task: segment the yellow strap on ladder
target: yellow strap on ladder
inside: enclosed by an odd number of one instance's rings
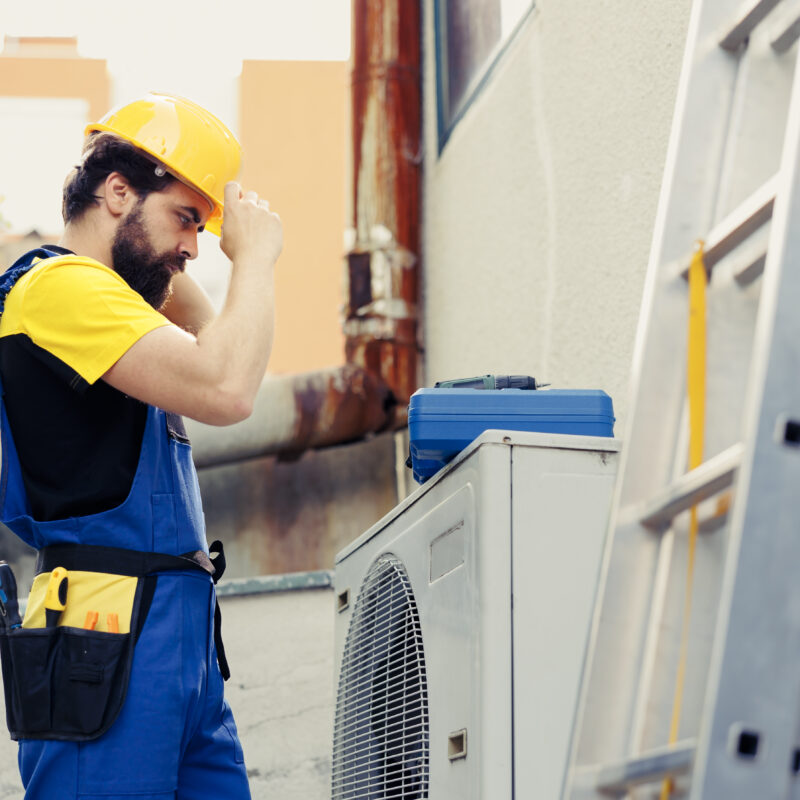
[[[703,258],[703,242],[698,240],[689,267],[689,304],[687,377],[689,409],[689,454],[688,465],[690,470],[700,466],[703,460],[706,385],[706,297],[707,275]],[[669,744],[674,744],[678,738],[685,678],[692,599],[693,580],[698,524],[697,505],[690,509],[690,520],[684,609],[677,674],[669,736]],[[667,800],[672,793],[673,783],[672,778],[666,778],[662,785],[660,800]]]

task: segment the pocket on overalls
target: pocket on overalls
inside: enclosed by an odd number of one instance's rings
[[[12,739],[36,738],[81,741],[97,738],[113,724],[124,702],[131,667],[136,634],[144,621],[138,621],[142,581],[134,577],[97,573],[70,571],[65,607],[56,625],[46,627],[44,599],[50,573],[40,574],[34,581],[22,628],[0,631],[0,639],[7,720]]]
[[[166,553],[175,552],[178,547],[178,529],[174,495],[170,493],[156,493],[151,495],[153,526],[153,550]]]

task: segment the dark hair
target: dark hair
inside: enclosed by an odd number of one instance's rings
[[[98,186],[111,172],[118,172],[124,176],[141,201],[150,193],[164,190],[175,178],[167,172],[162,175],[156,173],[157,163],[127,141],[109,132],[94,132],[88,136],[84,145],[81,164],[75,167],[66,178],[63,191],[62,214],[65,224],[78,219],[93,204],[97,202],[96,191]]]

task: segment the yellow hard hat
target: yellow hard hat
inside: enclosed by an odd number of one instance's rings
[[[108,131],[124,139],[153,157],[177,178],[208,198],[213,210],[205,228],[220,236],[223,213],[224,188],[226,183],[237,178],[241,162],[241,147],[232,133],[217,117],[191,101],[181,97],[152,92],[139,99],[109,111],[99,122],[88,124],[85,134],[95,131]]]

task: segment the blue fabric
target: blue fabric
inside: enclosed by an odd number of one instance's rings
[[[136,646],[127,697],[118,719],[106,734],[88,743],[30,740],[20,741],[19,764],[26,800],[110,800],[135,795],[137,800],[219,800],[248,800],[250,795],[241,747],[231,711],[223,695],[223,681],[218,667],[213,634],[215,591],[210,576],[188,572],[160,574],[147,620]],[[179,554],[200,549],[208,553],[198,484],[189,445],[170,437],[165,412],[149,406],[137,471],[127,499],[114,509],[89,516],[42,522],[32,518],[23,486],[19,462],[4,407],[0,402],[3,465],[0,483],[0,517],[10,529],[34,547],[70,542]],[[0,297],[4,299],[13,284],[8,270],[0,281]],[[18,262],[12,269],[16,280],[28,269]]]

